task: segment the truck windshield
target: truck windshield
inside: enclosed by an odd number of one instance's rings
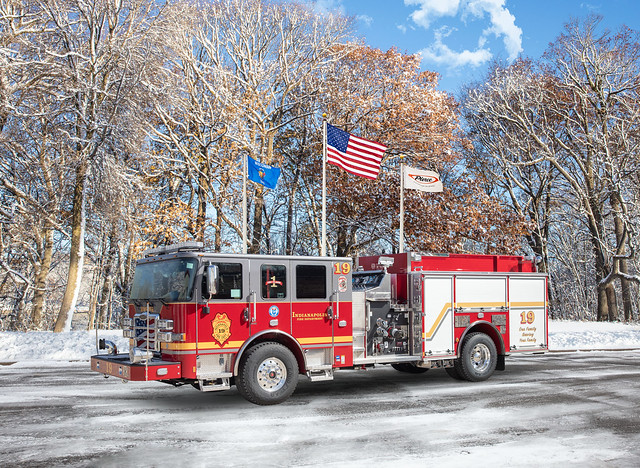
[[[371,271],[367,272],[357,272],[352,275],[352,287],[354,291],[363,291],[374,288],[378,287],[381,283],[384,276],[384,272],[378,271]]]
[[[136,266],[130,297],[132,299],[161,299],[167,301],[185,301],[190,299],[192,295],[197,263],[196,259],[174,259],[170,260],[141,264]]]

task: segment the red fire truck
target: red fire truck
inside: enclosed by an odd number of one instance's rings
[[[176,386],[190,384],[202,391],[228,390],[234,384],[243,398],[260,405],[281,403],[293,393],[301,374],[313,381],[332,380],[335,370],[390,365],[400,372],[420,373],[432,368],[444,368],[453,378],[479,382],[504,369],[506,356],[517,353],[540,353],[548,351],[547,276],[536,272],[535,263],[527,257],[486,255],[421,255],[412,253],[359,257],[354,265],[351,258],[222,254],[204,252],[200,244],[185,243],[151,250],[137,264],[129,300],[129,316],[124,321],[124,336],[130,338],[130,353],[119,355],[114,343],[101,341],[100,348],[109,352],[91,357],[92,370],[131,381],[162,381]]]

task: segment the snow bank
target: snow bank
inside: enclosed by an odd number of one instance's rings
[[[549,341],[551,350],[574,350],[597,349],[613,349],[640,348],[640,325],[636,324],[597,322],[551,321],[549,325]]]
[[[88,361],[91,355],[96,354],[95,331],[73,331],[66,333],[38,332],[0,332],[0,362],[31,361],[35,360],[58,361]],[[560,321],[550,321],[549,341],[551,350],[623,349],[630,348],[640,348],[640,325],[636,324]],[[122,331],[99,331],[99,337],[113,341],[121,352],[128,352],[129,340],[122,337]]]
[[[41,360],[74,361],[82,360],[88,361],[91,355],[96,354],[96,331],[72,331],[63,333],[43,332],[0,332],[0,362],[7,362]],[[99,336],[115,343],[119,352],[127,352],[129,347],[129,339],[123,338],[121,330],[101,331]]]

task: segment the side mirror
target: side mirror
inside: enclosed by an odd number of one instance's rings
[[[207,291],[209,296],[212,296],[218,293],[219,289],[219,270],[217,265],[208,265],[206,268]]]

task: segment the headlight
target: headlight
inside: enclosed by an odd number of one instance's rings
[[[132,348],[129,353],[130,357],[130,361],[133,363],[143,363],[148,361],[153,358],[153,351],[146,352],[148,351],[138,348]]]

